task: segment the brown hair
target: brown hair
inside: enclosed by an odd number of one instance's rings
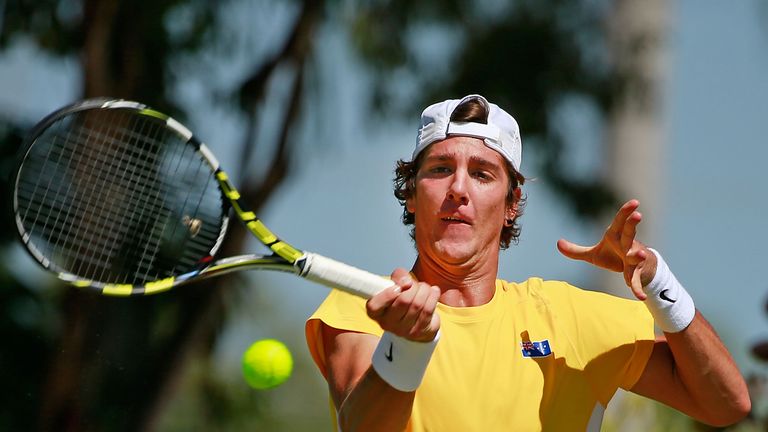
[[[416,177],[425,152],[423,151],[412,161],[398,160],[395,168],[394,189],[394,195],[403,207],[402,222],[406,225],[414,225],[415,221],[415,214],[408,211],[405,201],[414,195]],[[526,200],[524,196],[517,197],[515,193],[525,182],[525,177],[511,166],[510,162],[506,161],[507,169],[509,176],[509,184],[506,199],[508,205],[517,205],[517,210],[515,216],[506,222],[501,231],[500,244],[500,249],[507,249],[512,242],[517,243],[522,229],[517,220],[522,215]],[[476,100],[470,100],[456,107],[449,120],[460,122],[471,122],[487,124],[488,113],[484,105]],[[415,226],[411,230],[411,238],[415,240]]]

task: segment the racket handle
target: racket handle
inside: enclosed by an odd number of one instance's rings
[[[336,288],[367,299],[385,289],[395,284],[389,279],[314,253],[306,252],[304,265],[301,274],[305,278],[332,288]]]

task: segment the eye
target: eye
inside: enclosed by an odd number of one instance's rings
[[[471,173],[476,178],[485,181],[489,181],[493,180],[493,176],[491,172],[484,170],[477,170]]]
[[[443,174],[450,173],[451,171],[450,167],[443,165],[437,165],[430,167],[427,171],[434,174]]]

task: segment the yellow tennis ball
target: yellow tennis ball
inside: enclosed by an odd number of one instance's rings
[[[284,382],[290,377],[293,366],[293,361],[292,356],[288,348],[280,341],[273,339],[265,339],[253,343],[244,353],[242,359],[242,367],[243,375],[247,383],[252,387],[258,389],[266,389],[278,386]]]

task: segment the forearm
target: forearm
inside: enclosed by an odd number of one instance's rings
[[[638,389],[653,398],[668,404],[704,422],[714,425],[725,425],[734,423],[742,418],[749,412],[751,405],[745,382],[731,356],[714,330],[695,307],[692,298],[672,273],[658,252],[648,249],[656,257],[655,270],[652,280],[642,288],[647,295],[645,303],[660,328],[665,332],[666,343],[657,344],[652,358],[646,368],[646,379],[642,379]]]
[[[731,424],[743,418],[750,409],[750,402],[746,385],[739,370],[731,356],[712,327],[698,311],[695,318],[685,330],[677,333],[666,333],[667,343],[674,359],[674,378],[678,379],[695,405],[697,416],[708,423],[719,425]]]
[[[384,381],[371,366],[345,399],[341,405],[339,415],[339,423],[342,431],[400,431],[406,428],[412,410],[415,392],[404,392],[397,390]]]
[[[398,285],[380,292],[369,300],[366,305],[368,316],[376,321],[384,331],[380,338],[370,335],[350,334],[340,331],[327,331],[326,336],[333,348],[328,355],[329,370],[328,381],[339,412],[339,424],[343,431],[400,431],[406,428],[411,415],[416,390],[420,385],[439,339],[440,319],[435,312],[440,294],[438,287],[414,281],[405,269],[396,269],[392,274],[392,281],[398,281]]]

